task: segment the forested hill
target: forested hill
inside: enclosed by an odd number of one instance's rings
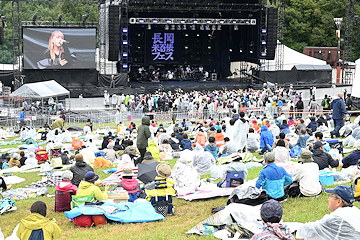
[[[336,28],[333,18],[345,17],[346,9],[346,0],[286,0],[285,19],[285,45],[302,53],[304,46],[337,47],[337,39],[335,34]],[[77,4],[70,1],[62,3],[53,3],[50,1],[46,3],[20,2],[20,21],[32,21],[32,14],[37,14],[39,21],[57,21],[57,15],[62,14],[62,21],[82,21],[82,15],[86,14],[90,15],[87,21],[97,21],[98,17],[98,6],[95,4]],[[7,16],[7,28],[5,28],[5,45],[0,45],[0,63],[12,63],[12,30],[11,15],[12,9],[11,2],[5,1],[0,1],[0,13]],[[353,47],[353,61],[360,57],[360,41],[356,39],[357,31],[358,26],[354,26]],[[355,4],[355,11],[354,15],[360,15],[360,6]],[[343,26],[341,30],[341,36],[344,37],[344,33],[345,27]]]

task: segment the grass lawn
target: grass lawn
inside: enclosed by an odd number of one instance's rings
[[[34,199],[16,201],[16,205],[18,210],[6,213],[0,216],[0,226],[5,237],[9,236],[20,220],[29,214],[29,209],[32,203],[39,200],[45,202],[48,207],[48,217],[56,219],[58,224],[63,231],[62,239],[141,239],[199,239],[198,235],[187,235],[184,233],[206,218],[212,215],[211,208],[226,205],[227,197],[222,197],[206,200],[195,201],[189,202],[181,199],[173,198],[176,212],[175,216],[170,216],[166,217],[165,221],[157,222],[130,224],[116,224],[90,228],[78,228],[65,217],[64,213],[56,213],[53,211],[55,198],[53,197],[42,196]],[[284,211],[284,221],[288,221],[305,222],[318,220],[326,214],[331,213],[327,209],[328,202],[326,193],[322,193],[320,197],[316,199],[311,198],[307,199],[290,199],[282,204]],[[14,175],[25,178],[25,182],[13,185],[14,188],[24,187],[30,183],[41,179],[37,172],[33,173],[14,173]],[[253,179],[257,177],[262,168],[249,169],[248,179]],[[105,168],[95,168],[95,172],[103,179],[110,175],[102,173]],[[176,159],[169,161],[171,168],[176,163]],[[55,187],[49,188],[50,195],[55,193]],[[204,236],[200,239],[215,239],[214,237],[208,236]],[[203,174],[202,178],[207,178],[211,176]],[[355,206],[360,207],[360,203],[356,201]],[[259,154],[255,154],[257,158],[261,158]],[[333,185],[328,188],[333,188]]]

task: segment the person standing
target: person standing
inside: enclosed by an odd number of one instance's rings
[[[111,75],[111,79],[110,88],[115,88],[115,80],[114,75]]]
[[[304,108],[304,104],[301,97],[300,96],[297,102],[295,107],[296,109],[297,114],[302,117],[303,110]]]
[[[338,96],[340,98],[335,99],[331,102],[330,106],[332,110],[332,115],[334,123],[334,130],[333,130],[330,132],[331,136],[331,138],[336,137],[340,137],[339,131],[343,125],[343,118],[348,116],[348,114],[346,110],[345,104],[343,100],[343,93],[339,93]]]
[[[23,109],[20,114],[20,119],[19,117],[20,125],[20,129],[25,125],[25,121],[24,123],[25,117],[25,109]]]
[[[147,146],[148,146],[148,139],[150,138],[151,134],[149,127],[150,125],[150,117],[146,116],[145,115],[142,119],[142,125],[139,126],[137,140],[137,148],[138,148],[141,155],[141,158],[143,158],[145,154]]]

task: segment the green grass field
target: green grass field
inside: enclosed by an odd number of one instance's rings
[[[48,217],[56,219],[58,224],[63,231],[62,239],[94,239],[98,240],[103,239],[199,239],[199,236],[193,235],[187,235],[184,233],[206,218],[212,215],[211,208],[226,205],[227,197],[222,197],[206,200],[202,200],[189,202],[181,199],[174,198],[174,204],[176,208],[176,215],[166,217],[165,221],[157,222],[130,224],[117,224],[88,228],[78,228],[65,217],[64,213],[54,213],[54,197],[42,196],[34,199],[16,201],[17,210],[15,211],[6,213],[0,216],[0,226],[5,237],[9,236],[20,220],[29,214],[29,207],[36,201],[42,201],[46,203],[48,207]],[[284,211],[283,221],[305,222],[318,220],[326,214],[330,213],[327,209],[327,193],[322,193],[320,197],[316,199],[311,198],[299,199],[290,199],[282,204]],[[37,172],[33,173],[15,173],[13,174],[26,179],[23,183],[13,185],[14,188],[24,187],[30,183],[41,179]],[[253,179],[257,177],[262,168],[249,169],[248,179]],[[101,171],[108,168],[96,168],[95,172],[103,179],[109,176]],[[49,187],[50,194],[54,194],[56,187]],[[169,161],[171,168],[176,163],[176,159]],[[202,239],[216,239],[211,236],[203,236]],[[210,175],[205,175],[201,178],[208,178]],[[360,203],[358,201],[355,206],[360,207]],[[261,155],[255,154],[258,159]],[[333,185],[328,188],[333,188]]]

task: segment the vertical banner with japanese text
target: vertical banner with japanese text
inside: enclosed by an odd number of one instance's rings
[[[154,62],[158,63],[169,64],[176,63],[180,61],[180,43],[181,41],[178,36],[180,33],[164,31],[160,30],[161,31],[148,31],[146,37],[147,41],[146,42],[146,62]]]

